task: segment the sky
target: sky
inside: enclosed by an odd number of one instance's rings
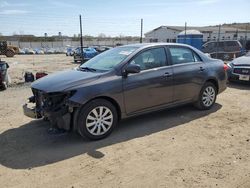
[[[249,10],[250,4],[250,0],[160,0],[60,0],[44,0],[40,1],[34,0],[0,0],[0,32],[2,35],[23,34],[33,34],[37,36],[44,36],[44,33],[48,33],[48,36],[57,35],[59,31],[64,35],[72,36],[79,33],[79,14],[82,14],[83,30],[83,35],[88,35],[97,36],[102,33],[108,36],[140,36],[140,21],[142,17],[144,22],[143,33],[147,32],[162,25],[166,25],[183,26],[186,21],[188,26],[199,26],[216,25],[225,23],[242,22],[250,22],[250,14]]]

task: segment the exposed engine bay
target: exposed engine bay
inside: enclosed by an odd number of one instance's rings
[[[67,100],[75,93],[73,92],[68,92],[64,93],[62,92],[48,93],[32,88],[32,91],[34,95],[28,99],[28,103],[25,104],[23,109],[24,109],[25,116],[26,115],[32,118],[41,119],[39,118],[44,118],[50,121],[51,125],[58,128],[66,130],[70,130],[72,125],[73,125],[73,118],[74,106]],[[33,104],[32,108],[28,107],[28,105],[30,105]]]

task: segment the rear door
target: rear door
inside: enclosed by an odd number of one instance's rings
[[[204,83],[207,76],[206,73],[206,69],[207,69],[206,65],[198,55],[191,49],[187,47],[174,46],[170,46],[169,48],[169,52],[171,56],[171,60],[173,69],[173,74],[174,102],[183,102],[193,100],[198,96],[203,84]]]
[[[136,64],[140,65],[141,69],[140,73],[133,74],[129,74],[126,78],[123,78],[123,82],[124,100],[127,114],[136,113],[137,111],[141,111],[161,105],[171,103],[173,100],[173,71],[171,66],[168,66],[167,61],[166,52],[164,47],[158,47],[156,48],[148,49],[143,51],[134,57],[130,62],[132,64]]]

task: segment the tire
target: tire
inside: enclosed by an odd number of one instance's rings
[[[7,56],[5,57],[13,57],[15,54],[16,53],[12,50],[9,49],[7,50],[5,55]]]
[[[194,106],[200,110],[208,110],[212,108],[216,101],[217,95],[217,90],[216,86],[212,83],[210,82],[206,82],[202,88],[200,92],[198,101],[194,103]]]
[[[4,83],[2,85],[2,90],[6,90],[8,86],[6,85],[8,84]]]
[[[118,122],[118,118],[117,111],[114,105],[108,101],[103,99],[98,99],[91,101],[85,105],[81,108],[77,118],[77,130],[79,134],[83,137],[85,137],[91,140],[97,140],[102,139],[110,135],[116,126]],[[97,116],[101,116],[99,115],[102,114],[102,118]]]

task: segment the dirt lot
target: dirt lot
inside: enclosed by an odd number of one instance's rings
[[[10,66],[9,73],[11,77],[12,84],[10,85],[17,85],[21,84],[25,81],[24,80],[23,76],[26,70],[27,71],[31,72],[34,74],[39,71],[44,71],[48,73],[49,73],[66,69],[70,69],[76,67],[77,65],[72,63],[73,61],[73,57],[69,56],[68,57],[64,54],[58,54],[56,55],[17,55],[12,58],[5,58],[4,56],[0,57],[2,60],[8,62]]]
[[[0,91],[0,187],[193,187],[250,188],[250,89],[250,85],[231,84],[226,91],[219,96],[216,104],[211,111],[198,111],[191,106],[186,106],[142,116],[121,122],[111,136],[104,140],[93,142],[86,141],[76,134],[72,133],[58,136],[48,135],[46,131],[49,127],[48,123],[41,120],[33,120],[26,117],[22,114],[21,106],[31,94],[29,86],[20,84],[23,70],[27,68],[34,70],[46,69],[50,72],[61,69],[75,67],[70,62],[72,58],[61,55],[53,55],[49,56],[17,56],[13,59],[7,59],[11,66],[10,72],[15,84],[6,91]]]

